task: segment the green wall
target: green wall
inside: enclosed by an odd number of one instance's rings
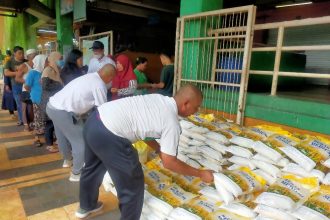
[[[207,11],[216,10],[223,8],[223,0],[181,0],[180,11],[180,16],[188,15]]]
[[[30,25],[31,25],[37,21],[37,19],[33,16],[26,13],[21,13],[14,17],[5,17],[4,24],[4,49],[10,48],[11,50],[14,46],[18,45],[21,46],[25,49],[32,48],[36,48],[36,30],[35,28],[31,28]]]
[[[72,49],[73,43],[73,13],[70,13],[65,15],[61,15],[60,11],[60,0],[56,0],[55,3],[56,17],[57,39],[59,50],[62,54],[65,54]]]

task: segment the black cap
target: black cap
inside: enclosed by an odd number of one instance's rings
[[[88,49],[104,49],[104,44],[102,42],[98,41],[94,41],[93,44],[94,45],[90,48]]]

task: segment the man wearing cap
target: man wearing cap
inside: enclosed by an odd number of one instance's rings
[[[74,182],[80,180],[80,173],[84,163],[84,156],[85,144],[82,131],[85,119],[89,113],[95,106],[99,106],[107,101],[107,86],[112,80],[116,73],[115,67],[109,62],[104,64],[98,72],[86,74],[73,80],[62,89],[49,99],[46,109],[47,114],[53,122],[58,143],[60,150],[63,155],[64,159],[63,167],[69,167],[73,164],[71,175],[69,180]]]
[[[93,46],[89,49],[92,49],[94,55],[90,61],[88,68],[88,72],[87,73],[97,72],[104,64],[105,63],[109,63],[113,65],[114,66],[116,66],[115,62],[104,54],[104,45],[102,42],[98,41],[94,41],[93,44]]]
[[[21,96],[22,108],[22,117],[24,125],[24,129],[25,131],[29,131],[30,130],[30,126],[29,125],[33,120],[33,113],[32,102],[30,98],[30,93],[25,88],[24,83],[29,71],[33,68],[33,61],[34,57],[38,54],[36,49],[28,49],[25,54],[25,57],[27,61],[19,66],[18,71],[15,77],[16,82],[21,83],[23,83],[23,87]]]

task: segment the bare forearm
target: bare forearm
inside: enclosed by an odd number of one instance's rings
[[[144,142],[158,153],[160,152],[160,146],[157,141],[153,140],[147,140],[149,141],[145,140]]]
[[[7,69],[4,71],[4,75],[8,77],[12,77],[16,76],[16,72],[13,72]]]
[[[200,177],[200,170],[192,167],[181,161],[177,159],[174,159],[170,161],[172,162],[167,163],[163,161],[164,167],[172,171],[180,174],[187,175],[191,176]],[[162,155],[161,156],[162,158]]]

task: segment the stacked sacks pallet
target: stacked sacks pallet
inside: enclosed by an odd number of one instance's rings
[[[187,120],[180,120],[182,131],[178,151],[178,158],[196,168],[213,169],[215,180],[214,184],[208,185],[204,183],[198,178],[176,174],[164,168],[159,157],[147,163],[144,171],[145,175],[146,191],[145,202],[141,219],[195,220],[204,219],[208,220],[219,219],[235,219],[239,220],[248,219],[300,219],[304,220],[311,219],[330,219],[330,191],[326,181],[329,170],[328,140],[317,137],[293,134],[278,128],[267,126],[259,126],[244,128],[221,120],[217,120],[212,117],[207,118],[194,115]],[[299,156],[286,151],[294,148],[300,152]]]

